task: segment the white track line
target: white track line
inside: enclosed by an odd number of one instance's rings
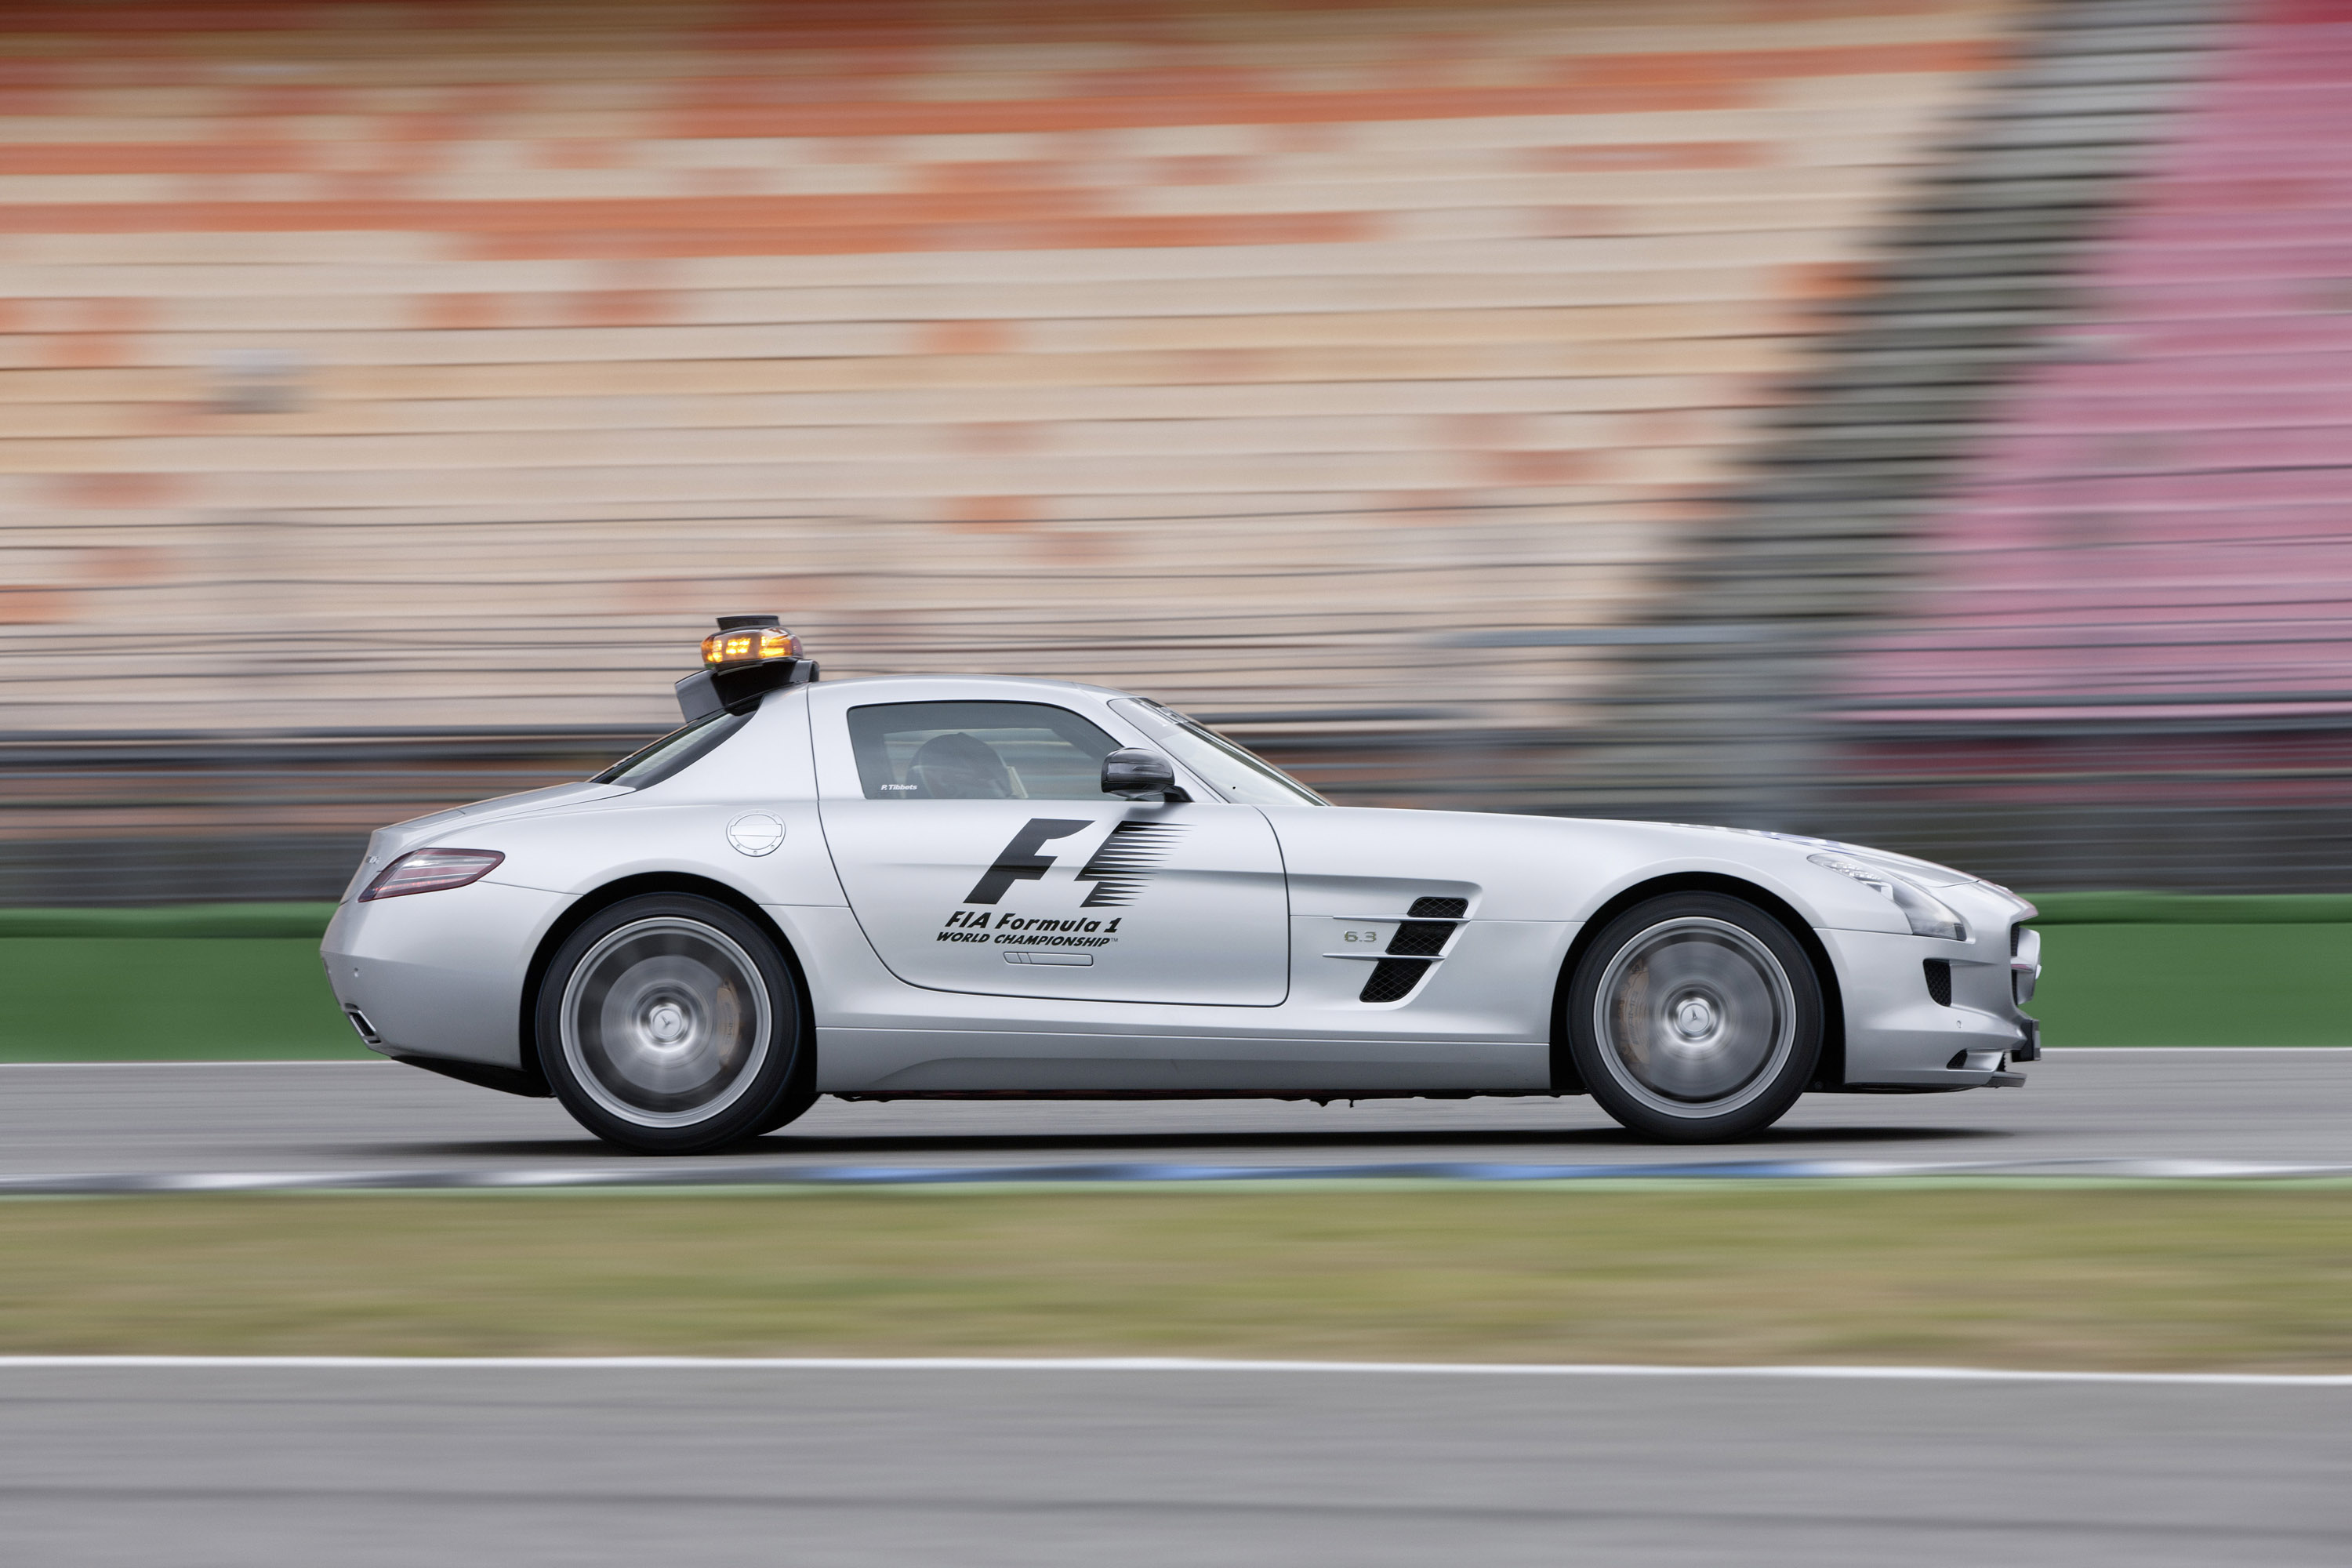
[[[1593,1363],[1470,1363],[1290,1361],[1161,1357],[1097,1358],[942,1357],[866,1358],[742,1358],[681,1356],[540,1357],[86,1355],[0,1355],[0,1370],[116,1369],[433,1371],[436,1370],[655,1371],[907,1371],[1326,1373],[1546,1377],[1759,1378],[1790,1380],[2044,1383],[2352,1389],[2352,1374],[2148,1373],[1869,1365],[1724,1366]]]

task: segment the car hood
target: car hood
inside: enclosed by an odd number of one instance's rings
[[[1902,871],[1920,884],[1930,888],[1982,887],[2021,904],[2027,902],[2008,889],[1948,867],[1907,855],[1841,841],[1768,830],[1685,825],[1675,825],[1700,833],[1769,840],[1788,845],[1791,850],[1808,855],[1828,852],[1847,855]]]

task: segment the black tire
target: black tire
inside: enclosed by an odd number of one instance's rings
[[[1568,1037],[1572,1062],[1584,1085],[1607,1113],[1638,1134],[1672,1142],[1723,1142],[1749,1136],[1774,1123],[1794,1104],[1814,1075],[1822,1046],[1824,1011],[1820,979],[1805,949],[1780,921],[1751,903],[1720,893],[1680,893],[1648,900],[1610,921],[1580,960],[1568,994]]]
[[[812,1063],[798,986],[778,946],[753,921],[717,900],[688,894],[650,894],[625,900],[593,915],[565,940],[550,963],[534,1003],[535,1035],[542,1066],[558,1100],[583,1127],[606,1141],[640,1153],[692,1154],[720,1149],[784,1124],[811,1104]]]

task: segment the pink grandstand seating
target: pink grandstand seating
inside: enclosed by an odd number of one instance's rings
[[[2352,0],[2260,0],[2224,31],[2209,75],[2151,160],[2081,282],[2085,307],[2010,395],[1926,539],[1920,589],[1895,623],[1851,660],[1840,703],[1885,736],[1909,725],[2073,723],[2185,717],[2231,722],[2352,712]]]

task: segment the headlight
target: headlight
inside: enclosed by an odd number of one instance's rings
[[[1903,912],[1914,935],[1956,941],[1968,941],[1967,926],[1956,912],[1919,885],[1898,873],[1838,854],[1823,853],[1808,857],[1811,862],[1869,886],[1891,900]]]

